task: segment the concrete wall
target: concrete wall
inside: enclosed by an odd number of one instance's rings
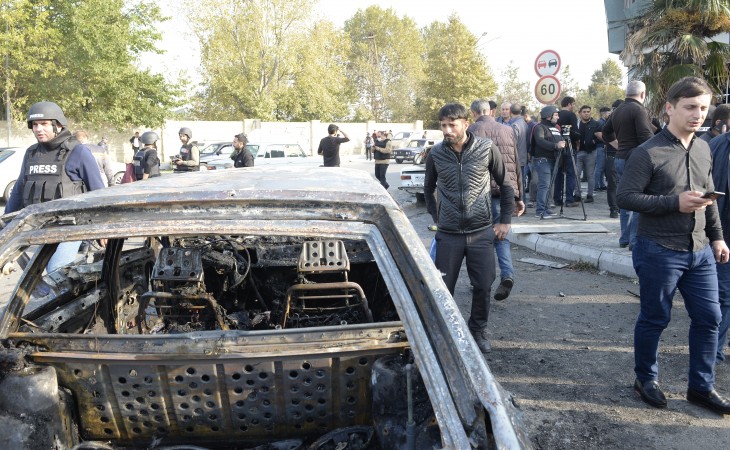
[[[160,136],[160,159],[165,162],[178,153],[181,144],[178,137],[178,131],[183,127],[189,127],[193,133],[193,140],[203,143],[208,142],[232,141],[234,135],[244,131],[251,142],[263,142],[298,143],[309,155],[315,155],[320,140],[327,135],[328,122],[313,121],[307,122],[265,122],[255,119],[247,119],[243,121],[166,121],[162,128],[154,129]],[[379,130],[393,132],[423,130],[423,121],[417,121],[410,123],[379,123],[371,121],[364,123],[336,123],[351,141],[340,146],[341,155],[355,155],[364,153],[364,142],[366,135]],[[93,143],[100,141],[102,136],[106,136],[110,145],[110,152],[113,158],[121,162],[130,162],[133,155],[129,140],[137,130],[141,134],[149,129],[137,128],[122,133],[109,129],[86,129]],[[10,146],[28,147],[36,141],[24,122],[12,123]],[[0,120],[0,147],[8,146],[6,122]],[[78,129],[72,122],[69,127],[73,132]]]

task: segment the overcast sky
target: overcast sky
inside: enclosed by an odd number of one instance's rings
[[[509,0],[505,1],[485,0],[464,0],[448,3],[436,0],[320,0],[315,5],[314,16],[328,19],[340,27],[360,9],[364,9],[371,5],[377,5],[384,9],[391,8],[400,16],[407,15],[416,22],[419,27],[424,27],[437,20],[445,22],[452,13],[456,13],[464,24],[477,36],[487,33],[479,42],[479,46],[498,81],[502,72],[512,60],[520,70],[520,77],[534,85],[538,78],[534,70],[534,61],[540,52],[547,49],[554,50],[560,55],[563,68],[568,64],[574,78],[582,88],[586,88],[594,71],[608,58],[614,59],[622,66],[618,58],[607,51],[607,37],[604,2],[600,0]],[[164,39],[160,47],[167,51],[163,57],[155,56],[153,68],[164,73],[175,74],[181,66],[199,68],[199,52],[197,44],[183,18],[177,13],[180,9],[179,2],[174,0],[159,0],[165,15],[173,17],[173,21],[165,23],[163,30]],[[151,59],[145,58],[142,63],[149,66]]]

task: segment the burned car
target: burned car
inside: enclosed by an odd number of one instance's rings
[[[114,187],[28,207],[5,217],[0,239],[0,263],[5,267],[14,262],[24,266],[0,320],[0,430],[9,448],[48,449],[214,448],[239,449],[324,449],[529,448],[514,400],[495,380],[427,252],[401,209],[368,173],[350,169],[262,167],[195,173],[183,178],[167,176]],[[88,242],[87,249],[72,263],[45,274],[44,269],[60,242]]]

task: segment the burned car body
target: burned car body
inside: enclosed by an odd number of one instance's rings
[[[9,217],[0,235],[0,263],[28,261],[0,321],[0,423],[16,448],[168,448],[181,444],[204,448],[364,448],[529,448],[518,413],[509,396],[494,379],[421,241],[393,199],[365,172],[346,169],[249,168],[179,177],[161,177],[31,206]],[[89,250],[73,263],[43,276],[46,264],[60,241],[90,241]]]

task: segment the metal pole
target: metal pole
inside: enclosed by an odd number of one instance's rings
[[[6,80],[5,84],[6,90],[6,98],[5,102],[6,106],[6,113],[7,135],[7,146],[10,147],[11,137],[11,117],[10,94],[10,82],[9,59],[9,48],[6,51]],[[10,19],[6,18],[6,36],[10,37],[9,36],[9,20]]]

